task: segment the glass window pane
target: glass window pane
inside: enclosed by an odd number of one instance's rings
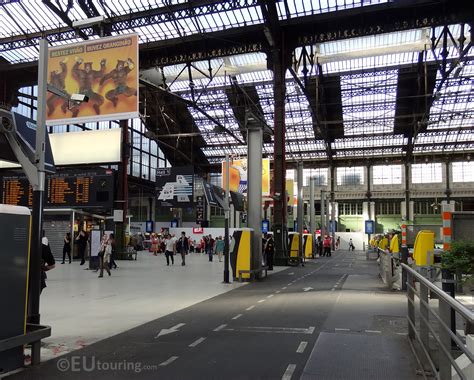
[[[380,166],[373,166],[373,185],[387,185],[402,184],[402,165],[382,165]]]
[[[453,182],[474,182],[474,162],[453,162],[452,165],[452,178]]]
[[[343,167],[337,168],[337,186],[341,186],[363,185],[365,181],[364,176],[364,167]]]
[[[411,177],[413,185],[414,184],[431,183],[442,183],[442,163],[427,163],[425,164],[413,164],[411,168]]]

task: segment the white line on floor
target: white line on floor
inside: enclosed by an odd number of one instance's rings
[[[289,364],[282,378],[282,380],[290,380],[296,368],[296,364]]]
[[[281,293],[281,290],[279,290],[274,293],[278,294]]]
[[[195,347],[201,343],[207,338],[204,337],[202,337],[198,339],[189,345],[189,347]]]
[[[212,331],[215,331],[216,332],[221,330],[225,328],[227,325],[228,324],[223,324],[219,326]]]
[[[405,336],[408,334],[406,333],[397,333],[395,334]]]
[[[261,299],[263,300],[259,300],[258,303],[262,303],[265,302],[265,299]]]
[[[242,315],[243,314],[239,314],[235,316],[231,319],[235,320],[241,317]]]
[[[282,290],[288,289],[287,288],[287,287],[283,287]]]
[[[253,309],[254,307],[255,309],[255,305],[253,305],[249,307],[245,310],[249,311]]]
[[[274,294],[271,294],[266,297],[269,298],[270,298],[274,296]]]
[[[313,334],[315,330],[315,327],[311,326],[307,329],[307,333],[309,334]]]
[[[365,330],[366,333],[381,333],[381,331],[375,330]]]
[[[178,356],[173,356],[171,357],[167,360],[166,361],[161,363],[161,364],[158,365],[160,366],[166,366],[173,362],[177,359],[178,359]]]
[[[307,346],[308,342],[306,342],[302,341],[298,347],[296,351],[298,353],[303,353],[305,350]]]
[[[350,331],[350,329],[344,328],[335,328],[335,331]]]

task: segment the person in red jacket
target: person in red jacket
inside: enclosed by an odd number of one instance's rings
[[[324,251],[323,252],[323,256],[331,257],[331,238],[327,235],[326,235],[323,241],[323,247]]]

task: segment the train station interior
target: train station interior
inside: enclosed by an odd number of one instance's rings
[[[4,0],[0,2],[0,296],[4,305],[0,314],[0,379],[280,379],[285,380],[474,379],[474,7],[470,0],[138,0],[123,2],[108,0]]]

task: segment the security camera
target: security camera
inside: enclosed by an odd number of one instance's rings
[[[88,102],[89,98],[89,97],[83,94],[77,93],[73,93],[70,98],[72,101],[79,102]]]
[[[15,131],[15,126],[10,111],[4,110],[5,109],[0,109],[0,115],[1,119],[0,126],[0,133],[9,134],[14,133]]]

